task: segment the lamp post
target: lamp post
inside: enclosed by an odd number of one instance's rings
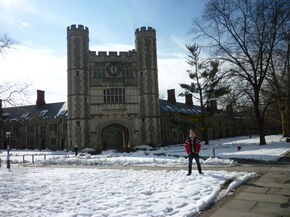
[[[9,152],[10,148],[10,142],[11,132],[9,131],[6,132],[7,144],[7,169],[10,169],[10,156]]]

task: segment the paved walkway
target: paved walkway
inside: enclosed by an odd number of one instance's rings
[[[249,181],[244,184],[232,195],[228,196],[217,202],[214,206],[200,214],[199,217],[290,217],[290,152],[286,157],[282,159],[276,164],[266,164],[244,165],[240,166],[240,171],[256,171],[262,175],[257,178]],[[237,170],[238,166],[233,169]]]

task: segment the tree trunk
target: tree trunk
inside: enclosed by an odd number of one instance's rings
[[[208,133],[208,129],[206,121],[205,115],[203,112],[202,117],[202,130],[203,128],[202,133],[204,135],[202,135],[205,142],[205,145],[208,145],[209,144]]]
[[[209,143],[208,137],[207,126],[205,115],[205,110],[203,102],[202,94],[200,90],[200,92],[201,112],[201,122],[202,132],[202,136],[205,142],[205,145],[208,145]]]
[[[260,140],[260,144],[258,145],[266,145],[265,135],[264,126],[263,120],[259,120],[261,121],[258,121],[259,133]]]
[[[283,137],[288,137],[290,133],[289,131],[290,129],[289,130],[290,119],[289,121],[290,117],[288,115],[287,109],[288,110],[290,109],[288,108],[289,109],[285,108],[286,109],[280,108],[280,112],[282,125],[282,131]]]
[[[287,58],[287,98],[285,112],[285,126],[283,123],[283,136],[290,136],[290,102],[290,36],[289,38],[290,33],[288,31],[288,36],[287,41],[288,41]]]
[[[255,108],[255,114],[258,126],[258,130],[260,139],[260,141],[259,145],[266,145],[265,135],[264,126],[264,118],[261,116],[259,108],[259,104],[257,103],[256,102],[254,106]]]

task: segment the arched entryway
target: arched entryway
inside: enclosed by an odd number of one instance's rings
[[[101,135],[102,149],[104,150],[109,149],[113,149],[122,150],[128,147],[129,137],[129,130],[124,126],[120,124],[115,123],[113,124],[108,125],[101,130]]]

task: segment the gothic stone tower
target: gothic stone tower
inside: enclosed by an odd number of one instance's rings
[[[137,53],[137,62],[139,78],[140,98],[140,117],[142,121],[141,128],[141,140],[147,144],[160,144],[160,107],[159,103],[158,80],[157,60],[156,41],[156,33],[154,28],[148,27],[148,29],[141,27],[140,29],[136,29],[135,34],[135,45]]]
[[[68,145],[70,148],[77,145],[79,147],[89,147],[89,103],[90,99],[89,92],[89,73],[88,69],[89,39],[89,32],[88,28],[81,25],[80,24],[77,28],[75,24],[67,28],[67,70],[68,92]]]
[[[135,45],[136,49],[124,52],[108,52],[101,51],[97,52],[89,50],[89,33],[88,28],[81,25],[73,25],[67,28],[68,60],[68,149],[77,144],[81,148],[90,147],[99,150],[110,148],[132,148],[138,145],[160,145],[160,110],[158,90],[158,86],[156,44],[156,34],[154,29],[150,27],[147,28],[143,27],[135,30]]]

